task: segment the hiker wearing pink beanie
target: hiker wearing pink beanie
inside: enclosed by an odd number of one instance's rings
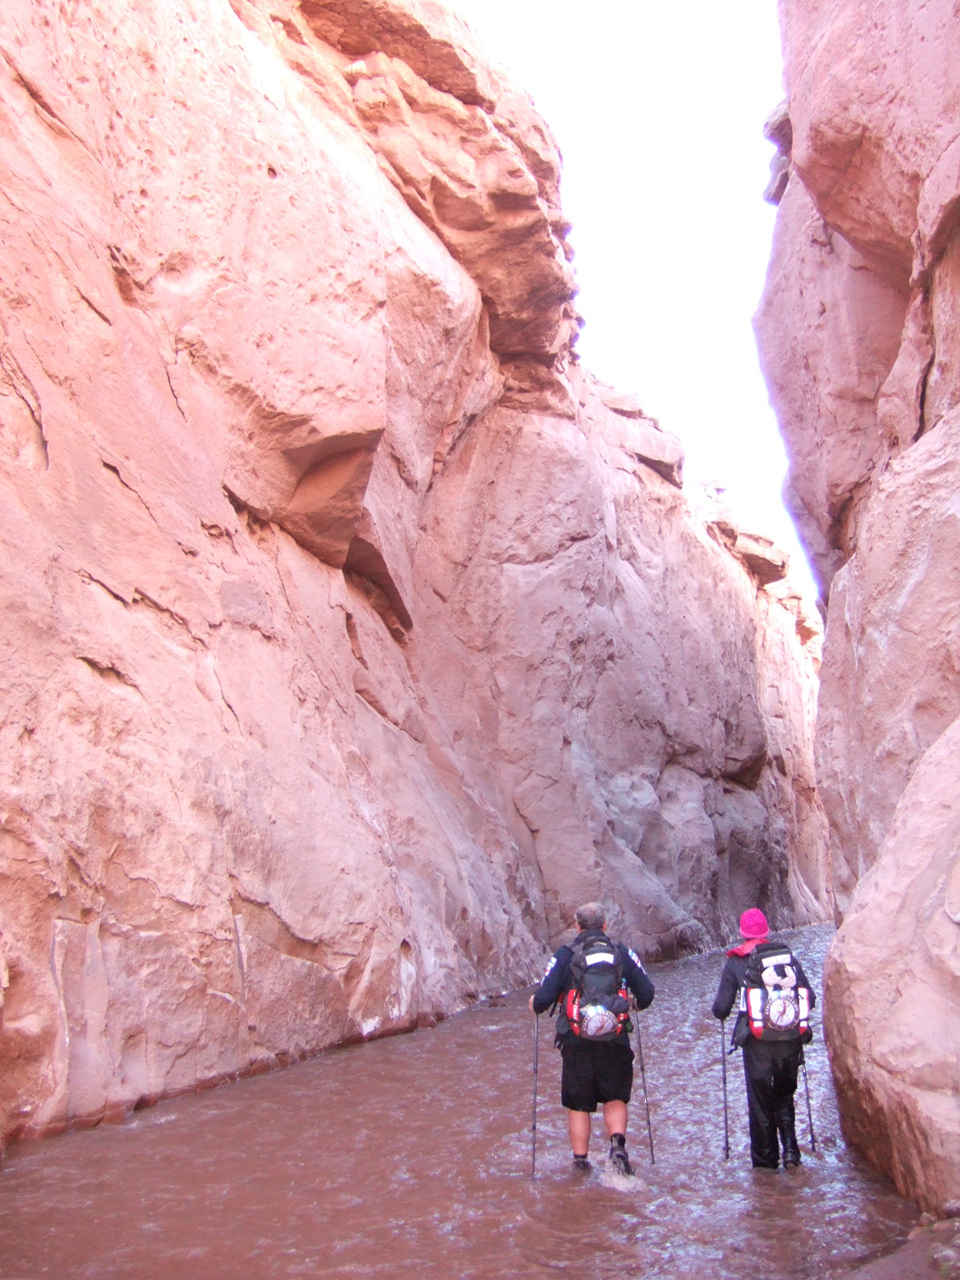
[[[768,920],[759,908],[748,908],[739,919],[741,942],[729,948],[712,1010],[714,1016],[724,1022],[739,995],[738,1011],[732,1037],[732,1046],[742,1048],[747,1094],[752,1167],[777,1170],[782,1155],[784,1168],[791,1172],[799,1168],[801,1156],[795,1130],[794,1096],[803,1044],[811,1037],[805,1020],[816,999],[800,963],[786,945],[770,942]]]
[[[763,912],[756,908],[750,908],[741,915],[739,925],[741,934],[744,939],[759,941],[767,938],[769,931],[768,922]]]

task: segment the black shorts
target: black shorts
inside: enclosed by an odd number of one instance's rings
[[[614,1101],[629,1102],[632,1088],[634,1055],[626,1039],[622,1041],[606,1041],[594,1042],[579,1040],[561,1045],[562,1064],[561,1105],[570,1110],[594,1113],[599,1104]]]

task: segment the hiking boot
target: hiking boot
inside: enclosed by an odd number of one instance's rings
[[[624,1135],[614,1135],[611,1140],[611,1144],[609,1156],[609,1163],[612,1169],[623,1176],[632,1176],[633,1172],[626,1149]]]
[[[573,1155],[573,1168],[574,1172],[590,1173],[592,1167],[590,1163],[587,1155]]]
[[[779,1133],[783,1164],[784,1168],[789,1171],[795,1171],[801,1161],[801,1156],[795,1129],[794,1106],[793,1100],[791,1099],[780,1106],[777,1115],[777,1126]]]
[[[782,1141],[783,1150],[782,1154],[783,1166],[789,1171],[795,1171],[801,1165],[801,1154],[792,1124],[783,1136]]]

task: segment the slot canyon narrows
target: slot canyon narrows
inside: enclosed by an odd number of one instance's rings
[[[683,483],[684,446],[631,395],[597,381],[576,354],[580,319],[557,145],[526,91],[492,66],[450,0],[6,0],[0,12],[0,736],[0,1205],[42,1138],[127,1118],[153,1103],[311,1058],[337,1046],[373,1065],[392,1047],[360,1044],[419,1029],[417,1047],[538,977],[584,902],[606,901],[617,930],[674,992],[690,958],[728,945],[746,906],[818,940],[836,924],[823,972],[818,1054],[852,1177],[877,1180],[875,1251],[898,1244],[920,1210],[942,1223],[960,1214],[960,557],[957,533],[960,412],[960,30],[951,0],[779,0],[786,100],[766,126],[779,151],[768,196],[779,203],[770,267],[755,323],[761,362],[791,461],[785,497],[816,572],[825,626],[771,540]]]

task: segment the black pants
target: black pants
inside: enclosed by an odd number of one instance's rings
[[[778,1168],[781,1144],[784,1163],[799,1163],[800,1154],[795,1131],[794,1094],[796,1089],[801,1047],[799,1040],[782,1042],[766,1042],[751,1040],[742,1047],[747,1094],[752,1163],[754,1167]]]

